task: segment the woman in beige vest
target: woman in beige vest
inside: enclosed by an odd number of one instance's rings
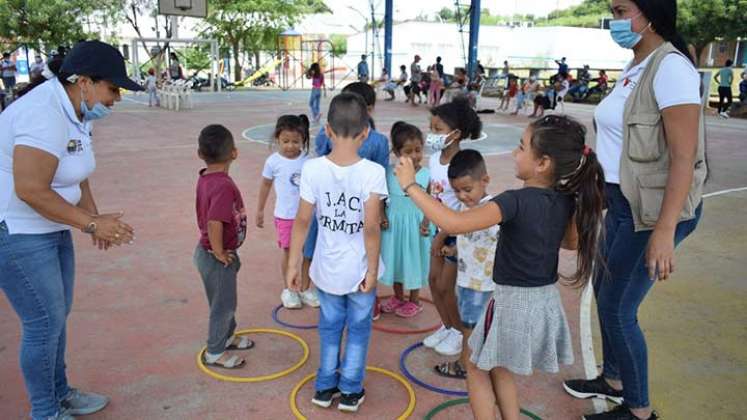
[[[701,193],[706,173],[702,101],[700,95],[700,78],[684,41],[677,33],[676,24],[677,13],[676,0],[611,0],[611,7],[615,20],[610,23],[611,36],[621,47],[633,50],[634,58],[626,68],[612,91],[595,110],[597,153],[605,173],[608,211],[605,222],[606,243],[603,251],[607,261],[606,270],[599,270],[594,280],[603,345],[604,366],[601,375],[593,380],[571,380],[564,383],[565,390],[577,398],[605,398],[621,405],[609,412],[584,416],[589,420],[619,420],[658,419],[649,402],[646,340],[637,322],[637,309],[656,280],[666,280],[674,270],[674,248],[695,229],[702,212]]]

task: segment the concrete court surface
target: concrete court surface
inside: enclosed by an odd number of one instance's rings
[[[281,285],[279,258],[269,217],[261,231],[253,225],[261,166],[271,152],[265,140],[279,114],[307,112],[308,91],[256,91],[195,95],[196,109],[180,112],[148,108],[145,96],[127,96],[110,118],[95,125],[94,136],[98,167],[90,182],[101,212],[125,211],[124,219],[136,228],[137,243],[104,253],[94,249],[84,235],[76,233],[77,270],[75,303],[68,325],[68,375],[73,385],[112,396],[109,408],[89,417],[93,419],[211,419],[215,418],[292,419],[287,397],[296,383],[317,367],[318,341],[315,330],[289,330],[309,343],[311,357],[300,370],[274,381],[250,384],[219,382],[200,372],[195,365],[196,352],[203,346],[207,325],[207,307],[202,286],[190,259],[197,239],[194,211],[194,186],[201,163],[195,154],[198,130],[210,123],[223,123],[233,131],[241,154],[230,170],[244,196],[250,220],[248,238],[240,252],[243,264],[240,274],[238,320],[240,328],[282,328],[272,321],[270,311],[278,304]],[[656,286],[641,310],[640,322],[648,335],[652,401],[661,414],[668,419],[739,419],[747,409],[743,396],[747,390],[747,322],[745,256],[747,191],[707,197],[702,225],[679,249],[675,278]],[[578,401],[567,396],[560,385],[564,379],[584,376],[586,367],[602,360],[581,352],[580,290],[560,287],[574,336],[575,364],[554,375],[539,374],[519,379],[522,406],[544,419],[572,419],[596,409],[592,401]],[[746,158],[747,122],[708,118],[708,147],[712,173],[707,192],[747,186]],[[4,297],[0,303],[0,419],[24,419],[29,409],[18,364],[19,321]],[[510,151],[517,142],[528,118],[497,114],[484,116],[486,139],[466,145],[486,152],[493,193],[521,185],[514,177]],[[298,406],[310,419],[339,418],[391,419],[407,406],[407,393],[392,379],[376,373],[366,376],[367,401],[354,417],[311,407],[311,384],[299,392]],[[272,373],[293,365],[302,354],[297,344],[283,336],[252,335],[258,346],[248,354],[248,365],[241,373],[250,376]],[[368,364],[399,372],[400,352],[426,335],[396,335],[375,331],[372,338]],[[425,106],[414,108],[399,101],[379,102],[375,113],[378,129],[387,133],[393,122],[401,118],[427,129],[429,115]],[[408,358],[408,367],[419,378],[442,387],[465,390],[460,381],[437,378],[431,367],[443,359],[422,347]],[[453,398],[413,385],[418,400],[412,418],[421,418],[437,404]],[[412,322],[385,316],[378,324],[403,328],[423,328],[437,323],[436,311],[430,306]],[[285,322],[312,323],[318,318],[314,309],[280,313]],[[566,111],[590,125],[593,106],[568,104]],[[464,405],[443,411],[437,418],[469,419],[469,409]],[[563,252],[562,271],[573,268],[574,254]],[[599,353],[597,325],[593,320],[595,351]],[[391,293],[382,286],[379,295]]]

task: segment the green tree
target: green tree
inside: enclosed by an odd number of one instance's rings
[[[61,45],[69,45],[87,37],[83,25],[82,18],[89,15],[94,9],[93,2],[86,0],[1,0],[0,5],[0,39],[4,39],[7,46],[13,49],[23,46],[40,51]]]
[[[344,35],[336,34],[332,34],[329,39],[332,45],[331,50],[331,54],[336,57],[341,57],[347,54],[348,43],[347,39]]]
[[[447,7],[443,7],[437,14],[437,16],[439,16],[441,20],[446,21],[452,21],[454,18],[454,14],[453,10]]]
[[[190,72],[196,73],[209,68],[211,64],[211,58],[207,47],[189,47],[181,49],[176,53],[183,58],[185,63]]]
[[[306,14],[323,12],[328,10],[321,0],[287,0],[283,1],[269,0],[209,0],[209,13],[204,22],[204,33],[216,38],[221,43],[229,48],[234,60],[234,75],[236,82],[241,79],[242,60],[241,56],[242,46],[254,49],[266,45],[268,37],[294,25]],[[263,39],[259,42],[255,42],[254,37],[259,35]]]
[[[747,35],[747,0],[680,0],[678,14],[678,29],[683,36],[694,48],[698,65],[703,65],[700,61],[702,53],[707,46],[718,38],[729,40],[734,40],[738,37]]]

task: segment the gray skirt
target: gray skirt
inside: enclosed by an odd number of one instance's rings
[[[468,342],[469,346],[472,351],[470,360],[480,369],[487,370],[498,367],[505,368],[516,374],[529,375],[536,369],[552,373],[559,372],[559,364],[572,364],[574,360],[570,330],[565,315],[558,290],[555,285],[539,287],[521,287],[497,285],[493,297],[488,303]]]

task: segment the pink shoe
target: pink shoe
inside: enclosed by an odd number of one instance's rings
[[[395,313],[401,306],[405,305],[405,301],[399,299],[395,296],[390,296],[386,301],[381,304],[381,311],[385,313]]]
[[[419,313],[423,311],[423,305],[416,304],[410,301],[408,301],[398,308],[395,312],[397,316],[405,318],[411,318],[415,316]]]

